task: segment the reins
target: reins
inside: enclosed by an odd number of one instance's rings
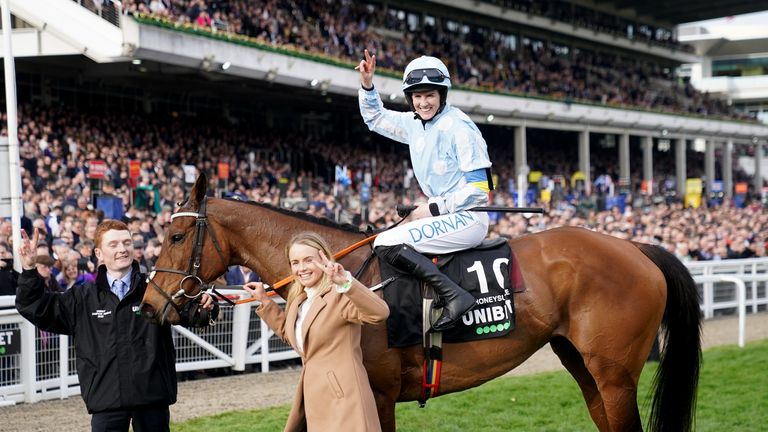
[[[193,252],[186,272],[174,269],[162,268],[153,268],[147,279],[148,284],[165,298],[166,302],[163,308],[163,316],[167,315],[170,306],[179,312],[180,310],[174,299],[182,297],[194,300],[205,292],[215,296],[232,306],[257,300],[253,297],[232,301],[217,290],[224,289],[242,289],[242,285],[218,285],[212,282],[207,283],[202,281],[198,275],[200,264],[205,233],[208,232],[214,246],[222,262],[226,265],[222,250],[216,237],[208,222],[206,211],[206,205],[207,197],[202,201],[198,212],[179,212],[172,215],[171,219],[178,217],[196,217],[196,228]],[[157,272],[164,272],[178,274],[184,276],[179,284],[179,290],[171,296],[162,290],[153,280],[154,276]],[[373,242],[379,233],[395,227],[405,220],[407,215],[413,209],[409,209],[405,214],[398,212],[402,218],[394,224],[359,241],[341,250],[334,255],[334,260],[338,261],[357,249]],[[294,276],[288,276],[271,286],[265,285],[268,296],[273,296],[277,294],[276,290],[288,285],[294,280]],[[188,295],[183,286],[184,282],[189,279],[196,281],[200,289],[196,295]],[[354,275],[358,278],[370,263],[374,255],[373,250]],[[391,278],[379,284],[381,288],[391,282],[395,278]]]
[[[377,237],[379,233],[394,228],[404,221],[408,215],[415,207],[403,213],[398,209],[398,213],[402,218],[390,226],[383,229],[343,249],[334,255],[334,260],[338,261],[353,251],[365,245],[370,243]],[[277,295],[276,290],[281,288],[292,282],[294,278],[293,276],[288,276],[279,281],[272,286],[265,285],[265,290],[269,296]],[[359,278],[364,270],[370,263],[374,255],[372,251],[355,274],[355,278]],[[256,298],[251,297],[243,299],[234,302],[234,305],[247,303],[256,301]],[[396,279],[394,277],[382,282],[376,287],[382,288]],[[233,286],[232,288],[236,287],[241,288],[241,286]]]

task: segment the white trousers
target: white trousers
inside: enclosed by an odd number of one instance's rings
[[[459,212],[415,220],[380,233],[374,241],[374,246],[392,246],[402,244],[408,244],[421,253],[434,255],[453,252],[474,247],[480,244],[487,235],[489,223],[488,213],[463,211]]]

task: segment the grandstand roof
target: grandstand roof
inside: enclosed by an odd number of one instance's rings
[[[768,7],[764,1],[744,0],[678,0],[674,1],[662,0],[595,0],[595,3],[611,5],[618,10],[633,10],[639,15],[649,16],[658,21],[678,24],[762,11]]]

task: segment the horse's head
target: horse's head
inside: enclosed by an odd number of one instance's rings
[[[186,303],[199,297],[207,286],[216,278],[225,272],[228,264],[229,246],[221,235],[217,236],[217,222],[207,214],[209,200],[206,196],[207,186],[207,177],[202,173],[197,180],[187,200],[172,217],[170,225],[167,227],[161,253],[147,278],[148,284],[141,306],[142,313],[147,318],[160,323],[176,324],[180,321],[182,308]]]

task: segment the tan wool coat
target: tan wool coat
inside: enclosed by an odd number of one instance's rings
[[[284,430],[288,432],[309,431],[325,432],[330,431],[381,431],[374,398],[363,363],[360,344],[362,323],[374,324],[382,322],[388,317],[389,311],[387,303],[354,278],[351,287],[346,293],[339,293],[333,288],[325,294],[314,299],[302,323],[302,331],[304,352],[302,356],[303,368],[290,414]],[[306,293],[301,293],[285,312],[274,301],[263,304],[255,311],[279,337],[296,349],[295,327],[300,305],[307,298]]]

